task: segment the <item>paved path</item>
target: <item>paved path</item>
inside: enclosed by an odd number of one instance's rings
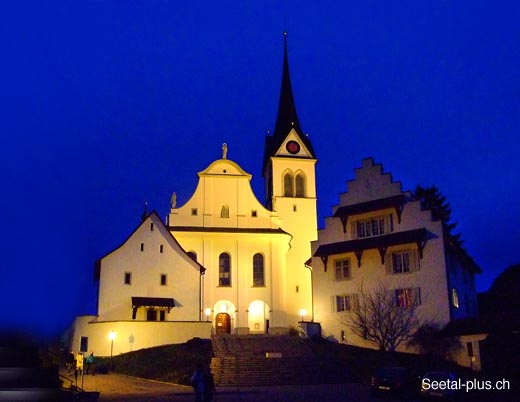
[[[363,402],[370,401],[368,386],[356,383],[345,384],[267,387],[254,387],[244,388],[218,387],[214,402],[344,402]],[[99,374],[94,376],[85,375],[83,379],[83,388],[87,391],[100,391],[99,402],[194,402],[194,395],[191,387],[125,376],[113,373],[106,375]],[[82,379],[78,377],[78,385],[81,386]]]

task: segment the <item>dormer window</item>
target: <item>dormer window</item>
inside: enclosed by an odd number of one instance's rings
[[[363,238],[383,235],[392,232],[392,228],[391,215],[384,215],[380,216],[370,218],[358,220],[353,222],[353,229],[352,238]]]

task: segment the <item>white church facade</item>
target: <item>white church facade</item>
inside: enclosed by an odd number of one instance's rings
[[[316,157],[310,140],[301,130],[294,103],[285,43],[280,102],[276,124],[272,135],[267,134],[263,163],[263,172],[266,188],[266,199],[263,204],[253,193],[250,174],[229,158],[227,144],[222,146],[222,156],[198,173],[198,186],[185,205],[177,205],[176,194],[172,195],[170,212],[164,224],[155,212],[146,216],[125,243],[97,261],[95,276],[99,286],[97,315],[77,317],[72,328],[71,349],[76,351],[79,345],[100,355],[107,355],[111,346],[113,354],[161,344],[185,342],[193,337],[207,338],[212,334],[282,334],[298,324],[312,308],[311,293],[311,272],[305,264],[311,254],[311,241],[316,239],[317,225],[315,170]],[[109,332],[119,341],[107,342]]]

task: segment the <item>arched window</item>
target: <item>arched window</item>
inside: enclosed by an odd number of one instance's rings
[[[293,176],[291,173],[286,173],[284,176],[284,193],[283,193],[285,197],[293,197],[294,195]]]
[[[262,254],[258,253],[256,253],[253,257],[253,285],[254,287],[258,287],[265,286],[264,271],[264,258]]]
[[[229,218],[229,206],[227,205],[222,205],[221,210],[221,218]]]
[[[219,257],[219,286],[231,286],[231,281],[230,258],[229,254],[225,253],[221,253]]]
[[[305,179],[303,175],[304,174],[298,173],[295,178],[296,197],[305,197]]]

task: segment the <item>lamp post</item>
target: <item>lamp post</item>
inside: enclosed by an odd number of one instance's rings
[[[113,351],[113,347],[114,339],[116,338],[116,334],[115,331],[110,331],[108,337],[111,342],[110,362],[109,368],[109,372],[113,371],[112,370],[112,363]]]
[[[304,316],[306,315],[306,310],[304,309],[300,309],[299,314],[300,312],[301,319],[302,324],[304,320]]]

